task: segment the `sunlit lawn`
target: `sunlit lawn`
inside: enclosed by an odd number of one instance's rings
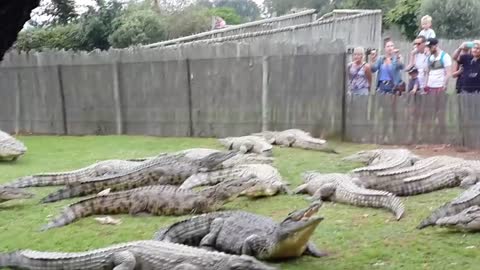
[[[435,208],[459,194],[460,189],[452,189],[403,199],[406,207],[406,216],[400,221],[395,221],[392,214],[384,210],[362,208],[325,202],[320,212],[326,218],[317,229],[313,239],[318,247],[330,253],[329,257],[320,259],[305,257],[277,265],[282,269],[460,269],[480,269],[480,234],[464,234],[436,228],[419,231],[414,227]],[[186,217],[133,217],[126,215],[114,216],[123,222],[119,225],[101,225],[90,216],[67,226],[43,232],[37,230],[67,204],[75,201],[79,198],[50,204],[39,204],[38,200],[59,187],[31,188],[37,195],[34,199],[11,201],[0,205],[0,250],[30,249],[60,251],[82,251],[131,240],[150,239],[158,228]],[[29,136],[20,138],[28,147],[28,153],[16,162],[0,162],[0,182],[6,182],[18,177],[41,172],[52,172],[76,169],[104,159],[152,156],[159,153],[197,147],[222,148],[214,139],[165,138],[122,136],[100,136],[72,137]],[[374,147],[366,145],[338,143],[332,142],[341,155],[294,149],[274,148],[275,165],[294,188],[301,183],[300,173],[307,170],[317,170],[323,172],[346,172],[360,164],[342,162],[340,158],[355,151]],[[279,220],[294,209],[306,206],[308,202],[301,196],[282,195],[258,200],[238,199],[226,205],[227,209],[241,209],[273,217]]]

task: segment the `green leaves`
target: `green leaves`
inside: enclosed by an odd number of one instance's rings
[[[422,14],[428,14],[433,17],[433,28],[437,34],[437,36],[444,38],[457,39],[469,38],[477,36],[480,34],[480,18],[478,15],[480,12],[480,1],[476,0],[424,0],[421,6]]]
[[[257,4],[251,0],[215,0],[213,5],[217,8],[231,8],[236,15],[237,15],[240,20],[236,23],[230,22],[225,18],[223,16],[219,15],[226,20],[228,24],[237,24],[246,21],[253,21],[259,18],[260,14],[260,10]],[[235,22],[238,20],[234,20]]]
[[[128,12],[118,17],[113,20],[113,28],[115,29],[112,34],[108,38],[108,40],[113,47],[122,48],[139,44],[147,44],[160,41],[164,39],[166,35],[166,27],[165,23],[160,16],[152,10],[137,10],[132,12]]]
[[[395,7],[387,13],[386,17],[386,21],[393,24],[400,26],[402,32],[408,39],[413,40],[416,36],[418,32],[420,27],[419,16],[419,11],[421,4],[421,0],[400,0]]]

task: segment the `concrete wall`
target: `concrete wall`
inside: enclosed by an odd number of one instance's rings
[[[341,132],[341,115],[336,109],[342,106],[344,55],[345,49],[341,41],[318,40],[314,43],[276,42],[264,37],[252,42],[236,42],[187,44],[170,48],[113,50],[104,52],[53,52],[8,54],[0,67],[0,93],[4,94],[1,102],[0,129],[10,132],[14,131],[55,134],[143,134],[163,136],[200,136],[217,137],[240,135],[257,132],[264,128],[286,128],[301,127],[315,134],[337,134]]]

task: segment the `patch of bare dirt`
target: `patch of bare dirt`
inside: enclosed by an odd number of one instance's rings
[[[405,148],[410,150],[416,154],[421,156],[426,157],[441,155],[445,155],[463,158],[466,159],[480,159],[480,150],[476,149],[469,149],[465,147],[446,144],[435,145],[433,144],[427,145],[426,143],[421,145],[381,145],[378,147],[385,148]]]

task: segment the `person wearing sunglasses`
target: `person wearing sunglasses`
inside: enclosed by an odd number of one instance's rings
[[[428,56],[426,50],[425,51],[426,45],[426,38],[423,35],[417,36],[413,43],[414,47],[410,54],[409,62],[408,66],[405,70],[409,70],[415,67],[418,73],[418,81],[420,86],[416,93],[423,93],[426,83],[426,78],[428,67]]]

